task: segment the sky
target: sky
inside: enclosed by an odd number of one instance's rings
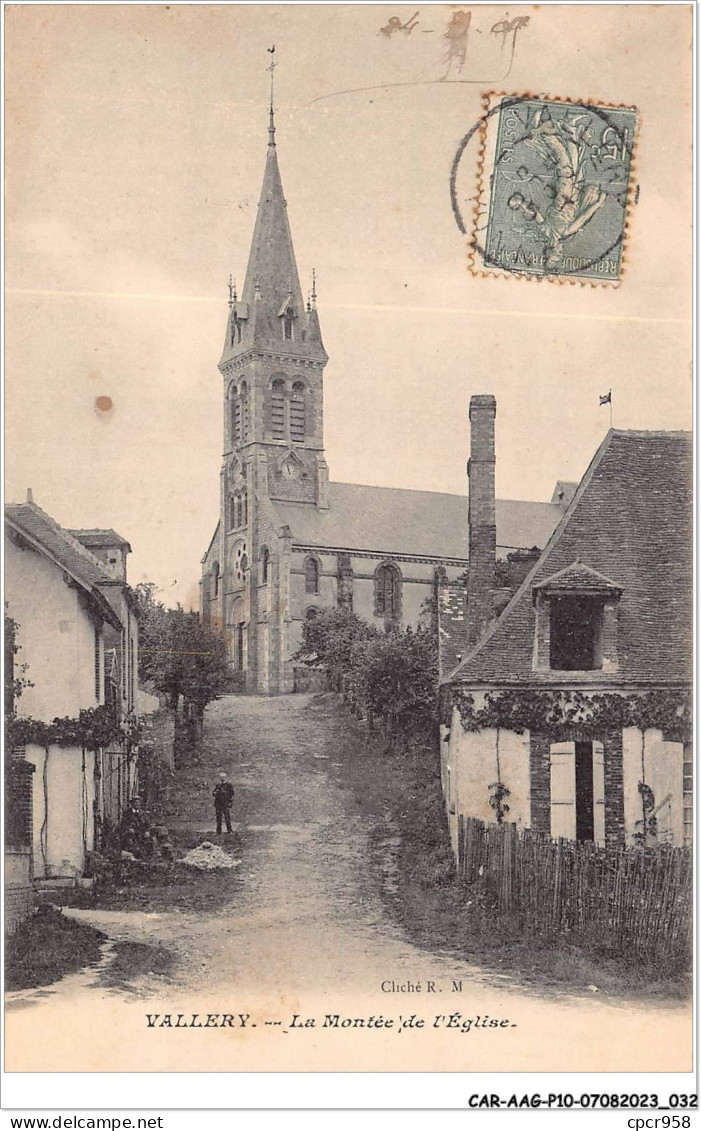
[[[502,498],[549,499],[556,479],[579,480],[610,425],[598,398],[611,387],[616,428],[689,429],[691,416],[691,15],[685,6],[522,6],[528,22],[513,39],[490,30],[517,7],[474,6],[465,65],[446,74],[444,33],[455,10],[443,5],[48,5],[6,7],[6,499],[19,502],[31,486],[35,501],[66,527],[113,527],[131,542],[130,581],[155,581],[167,602],[196,606],[200,563],[217,522],[222,430],[222,380],[217,368],[224,336],[229,274],[243,282],[266,153],[269,47],[274,44],[278,154],[303,289],[316,268],[320,321],[329,359],[325,380],[325,443],[332,480],[465,493],[469,397],[492,392],[497,398],[497,493]],[[638,200],[630,210],[623,280],[619,288],[474,276],[468,271],[467,243],[450,209],[449,176],[460,141],[481,116],[481,96],[489,89],[638,107],[639,123],[634,172]],[[468,145],[456,182],[461,210],[469,216],[479,180],[477,144]],[[413,30],[381,34],[392,14],[406,21],[419,11]]]

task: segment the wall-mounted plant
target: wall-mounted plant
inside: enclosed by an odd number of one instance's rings
[[[507,802],[507,798],[511,795],[509,789],[500,781],[490,783],[487,787],[489,791],[489,803],[495,814],[498,825],[504,822],[506,814],[510,811],[510,807]]]
[[[657,843],[658,825],[655,813],[655,796],[651,787],[642,781],[638,781],[638,791],[641,795],[642,811],[642,818],[635,822],[636,831],[633,835],[634,841],[641,847],[652,847]]]

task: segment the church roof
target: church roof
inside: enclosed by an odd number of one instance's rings
[[[621,590],[617,611],[619,671],[595,671],[597,682],[620,685],[623,680],[661,683],[691,679],[692,631],[692,441],[689,432],[610,431],[595,455],[563,519],[533,569],[483,640],[449,678],[472,686],[563,683],[572,673],[533,670],[532,662],[536,612],[533,605],[533,590],[540,584],[568,576],[568,567],[585,565]]]
[[[220,364],[253,347],[282,349],[291,356],[312,356],[326,360],[316,311],[305,305],[301,288],[279,167],[273,128],[270,134],[262,187],[241,300],[232,298],[224,350]],[[293,327],[292,338],[282,339],[282,320],[287,313],[292,315]],[[236,322],[236,334],[232,334],[232,320]]]
[[[467,496],[430,492],[329,482],[329,510],[321,511],[307,505],[272,501],[281,523],[291,527],[293,543],[323,549],[366,551],[390,556],[394,554],[466,562],[468,555]],[[503,551],[544,546],[562,516],[561,507],[551,503],[496,500],[497,547]]]

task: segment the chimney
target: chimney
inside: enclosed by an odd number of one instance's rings
[[[470,398],[469,415],[471,434],[471,450],[468,464],[469,492],[468,512],[469,546],[467,597],[467,630],[468,646],[473,647],[483,636],[492,618],[493,591],[495,582],[496,538],[495,498],[495,431],[496,401],[493,395],[477,395]]]

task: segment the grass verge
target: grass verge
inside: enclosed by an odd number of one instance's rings
[[[32,916],[23,921],[7,941],[5,949],[5,987],[8,991],[28,989],[47,985],[98,961],[105,937],[101,932],[68,919],[50,905],[40,905]]]

